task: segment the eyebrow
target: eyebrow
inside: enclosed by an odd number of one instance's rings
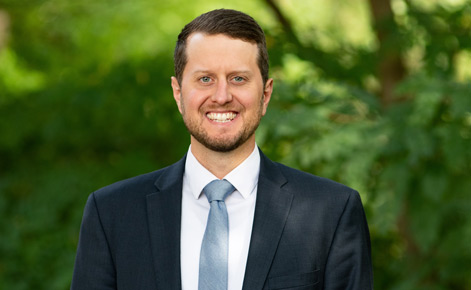
[[[235,70],[233,71],[232,71],[228,74],[247,74],[252,75],[252,72],[249,70]],[[193,75],[202,73],[205,74],[214,74],[214,73],[208,70],[197,70],[191,73],[193,74]]]

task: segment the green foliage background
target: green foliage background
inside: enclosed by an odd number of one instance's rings
[[[258,133],[257,142],[271,158],[306,171],[345,183],[361,191],[371,230],[376,289],[471,289],[471,8],[471,0],[388,0],[356,1],[352,0],[278,1],[185,1],[139,0],[122,2],[105,0],[0,0],[0,289],[67,289],[70,284],[83,206],[90,192],[115,181],[160,168],[178,160],[188,148],[189,139],[171,95],[170,77],[173,73],[172,51],[177,35],[184,24],[205,11],[222,7],[242,10],[254,16],[266,30],[271,60],[271,73],[275,80],[275,94]]]

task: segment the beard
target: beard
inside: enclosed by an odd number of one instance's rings
[[[219,136],[211,137],[208,133],[197,121],[186,117],[184,104],[182,102],[182,114],[184,123],[188,131],[197,141],[210,150],[217,152],[230,152],[238,148],[254,135],[261,121],[263,108],[263,96],[262,98],[257,111],[255,115],[249,117],[244,125],[244,128],[232,136]]]

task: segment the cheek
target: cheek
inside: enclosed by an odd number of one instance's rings
[[[183,93],[184,99],[181,100],[184,102],[184,105],[186,111],[192,110],[190,111],[199,110],[203,103],[204,97],[203,99],[200,92],[199,94],[197,90],[190,90],[188,91]]]
[[[249,88],[251,89],[245,89],[235,90],[233,95],[234,95],[241,104],[247,109],[249,109],[254,108],[259,106],[261,101],[260,99],[262,95],[258,90],[254,88]]]
[[[260,111],[264,112],[265,111],[265,107],[262,100],[263,96],[263,95],[259,93],[253,92],[252,94],[248,95],[244,98],[243,104],[246,109],[249,110],[256,111]]]

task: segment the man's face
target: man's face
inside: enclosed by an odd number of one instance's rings
[[[172,81],[173,93],[184,122],[192,137],[192,143],[197,142],[209,149],[220,152],[228,152],[250,142],[255,142],[255,131],[259,124],[261,117],[265,114],[271,95],[273,82],[271,78],[264,86],[257,63],[258,45],[237,39],[230,38],[222,34],[210,35],[195,33],[188,38],[186,51],[187,61],[182,77],[181,86],[173,76]]]

